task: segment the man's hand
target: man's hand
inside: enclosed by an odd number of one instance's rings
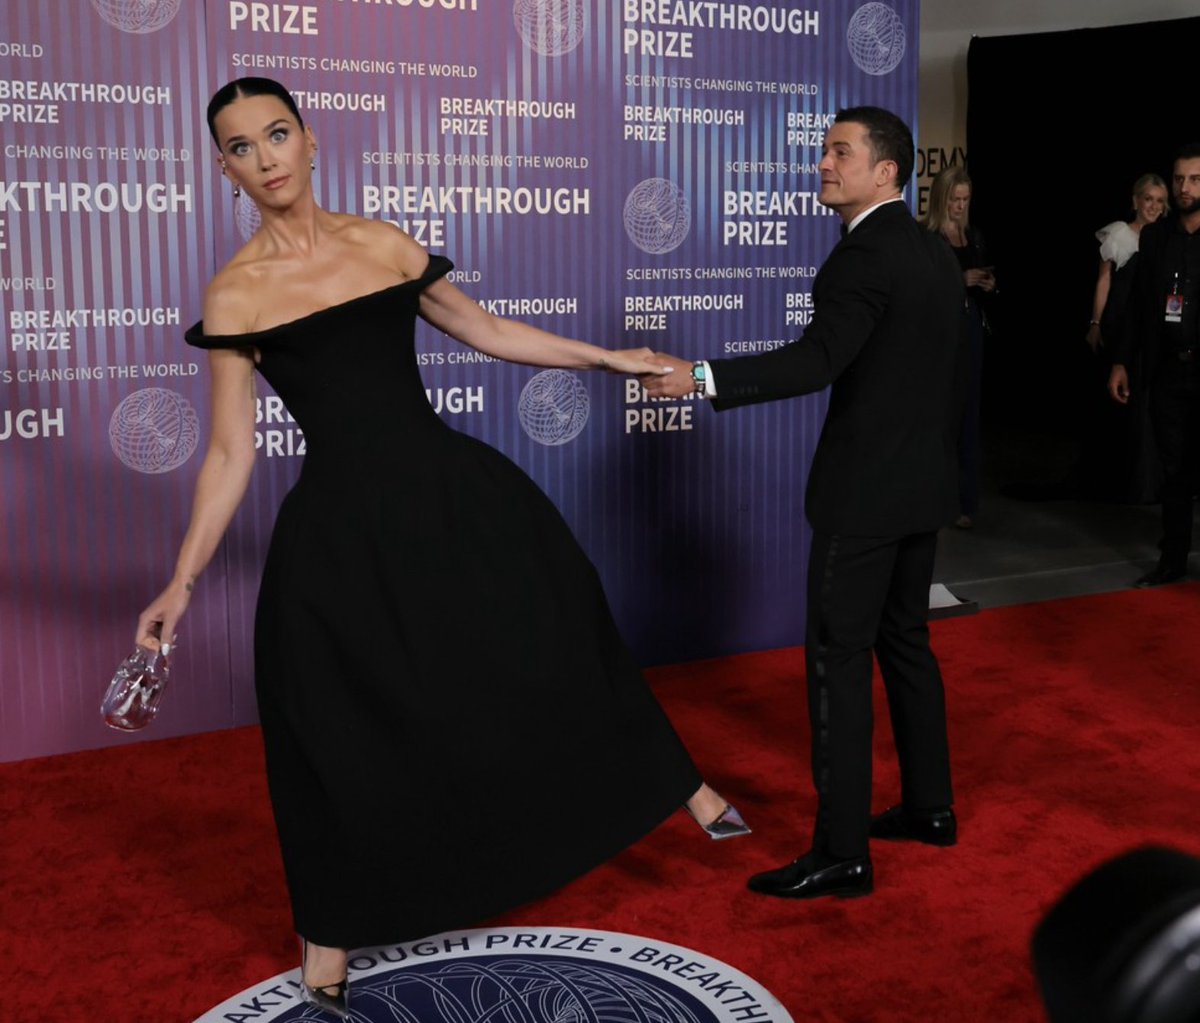
[[[1111,370],[1108,385],[1108,392],[1115,401],[1124,404],[1128,403],[1130,391],[1127,373],[1125,367],[1120,364],[1114,364]]]
[[[672,372],[664,375],[640,374],[639,380],[652,397],[681,397],[694,392],[695,386],[691,372],[693,362],[657,352],[653,357],[653,363],[662,367],[670,367]]]

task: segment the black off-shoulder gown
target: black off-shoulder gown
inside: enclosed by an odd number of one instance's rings
[[[306,452],[300,477],[279,510],[262,578],[255,627],[256,686],[271,796],[298,933],[324,946],[354,947],[400,941],[466,925],[552,891],[633,843],[679,807],[701,783],[698,772],[618,635],[594,568],[551,502],[521,470],[495,450],[444,425],[428,404],[414,354],[414,325],[421,291],[452,268],[449,260],[433,255],[423,276],[254,334],[208,337],[196,323],[186,341],[203,348],[257,347],[261,371],[304,431]]]

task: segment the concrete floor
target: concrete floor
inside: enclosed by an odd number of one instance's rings
[[[1011,496],[1015,492],[1065,490],[1051,484],[1040,487],[1013,486],[1014,481],[1040,480],[1043,484],[1066,474],[1072,461],[1069,446],[1051,438],[1010,436],[986,440],[980,507],[975,526],[968,530],[948,528],[941,532],[934,577],[960,599],[986,608],[1124,589],[1157,562],[1160,521],[1158,505],[1123,505],[1067,498],[1024,500]]]

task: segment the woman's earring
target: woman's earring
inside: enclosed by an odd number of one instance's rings
[[[310,170],[314,171],[318,168],[316,168],[315,158],[310,158]]]
[[[233,190],[233,195],[235,199],[241,198],[241,189],[240,185],[235,183]]]

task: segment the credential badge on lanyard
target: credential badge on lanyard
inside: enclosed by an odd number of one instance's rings
[[[1175,271],[1171,289],[1166,296],[1164,314],[1164,321],[1170,323],[1181,323],[1184,302],[1184,298],[1180,286],[1179,273]]]

